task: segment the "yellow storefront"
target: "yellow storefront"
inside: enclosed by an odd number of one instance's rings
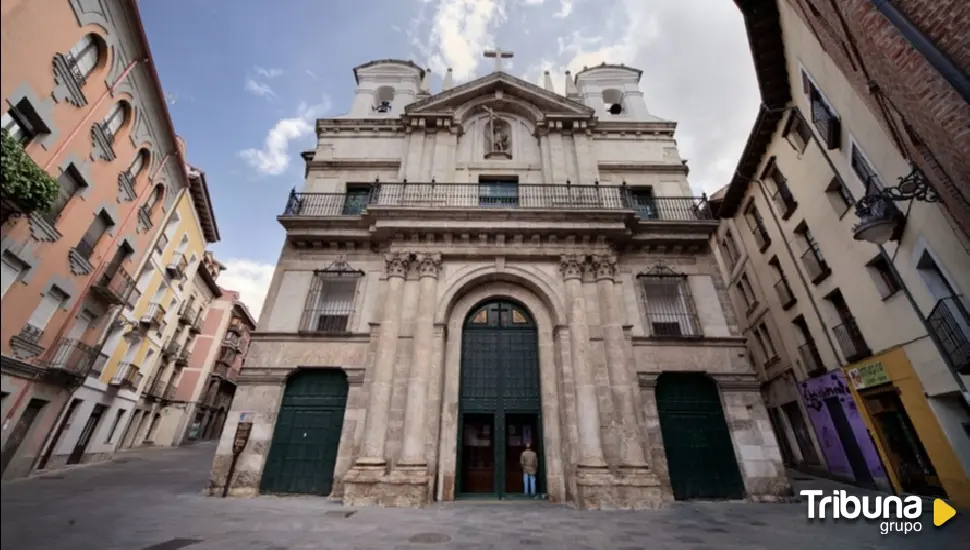
[[[844,370],[867,427],[873,436],[894,487],[901,492],[947,498],[960,508],[970,509],[970,484],[959,460],[925,396],[925,391],[903,348],[899,347],[887,352],[847,366]]]

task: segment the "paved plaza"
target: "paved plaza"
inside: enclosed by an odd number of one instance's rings
[[[2,485],[2,546],[3,550],[267,550],[332,549],[349,550],[444,549],[566,549],[627,550],[651,548],[664,549],[872,549],[915,548],[941,550],[956,549],[970,539],[970,522],[964,513],[939,530],[925,517],[923,533],[882,536],[876,523],[811,524],[805,518],[805,504],[697,503],[677,503],[657,512],[583,512],[539,502],[485,503],[464,502],[441,504],[423,510],[366,508],[353,510],[320,498],[285,498],[219,499],[199,496],[209,472],[214,447],[211,443],[182,448],[141,450],[122,454],[115,462],[72,469]],[[833,483],[796,478],[799,489],[816,483],[822,488],[833,488]]]

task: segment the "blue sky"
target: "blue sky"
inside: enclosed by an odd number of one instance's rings
[[[602,62],[623,63],[644,70],[641,85],[651,113],[679,123],[677,136],[682,155],[689,160],[691,186],[709,193],[727,183],[752,125],[759,100],[741,15],[730,0],[355,0],[141,0],[141,12],[177,132],[187,141],[189,162],[206,172],[223,240],[212,249],[228,268],[219,280],[222,286],[239,290],[248,306],[258,314],[285,234],[274,218],[282,210],[288,191],[303,184],[303,164],[298,152],[314,147],[313,119],[341,114],[348,109],[354,92],[353,67],[372,59],[407,58],[432,69],[432,92],[438,90],[444,69],[451,66],[458,82],[485,75],[491,67],[481,56],[482,49],[497,44],[516,53],[507,71],[538,84],[543,70],[551,71],[558,91],[563,92],[563,72]]]

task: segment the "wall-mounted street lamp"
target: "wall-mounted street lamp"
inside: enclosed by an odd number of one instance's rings
[[[911,172],[900,179],[896,187],[873,190],[855,204],[855,213],[860,221],[853,228],[854,239],[881,245],[898,237],[905,222],[905,217],[893,203],[914,200],[931,203],[940,201],[940,196],[931,186],[920,169],[914,165]]]

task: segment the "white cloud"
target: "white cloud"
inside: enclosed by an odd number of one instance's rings
[[[239,292],[241,301],[247,306],[254,317],[258,319],[273,276],[275,265],[246,259],[232,258],[221,262],[227,267],[219,276],[217,281],[220,287]]]
[[[439,0],[435,13],[432,19],[430,33],[423,39],[416,29],[426,21],[423,10],[411,21],[409,32],[413,45],[428,58],[428,64],[435,73],[443,74],[447,68],[452,68],[454,77],[458,81],[466,81],[474,77],[476,67],[482,57],[482,52],[494,41],[489,29],[507,20],[504,1],[500,0]]]
[[[309,77],[315,81],[319,81],[319,77],[312,71],[308,69],[304,71]]]
[[[269,85],[265,83],[257,81],[251,78],[247,78],[244,87],[246,91],[258,96],[270,99],[275,97],[275,93]]]
[[[267,69],[256,65],[253,69],[257,75],[261,76],[266,79],[273,79],[282,75],[283,73],[283,69],[273,68]]]
[[[572,14],[573,10],[573,0],[560,0],[560,8],[558,12],[554,14],[554,17],[563,19],[568,17]]]
[[[320,103],[315,104],[299,103],[296,116],[281,119],[268,131],[263,147],[259,149],[251,148],[239,152],[239,156],[251,166],[260,172],[267,175],[278,175],[283,173],[289,165],[291,155],[288,150],[291,141],[314,134],[314,120],[330,111],[332,104],[328,96],[324,96]]]

